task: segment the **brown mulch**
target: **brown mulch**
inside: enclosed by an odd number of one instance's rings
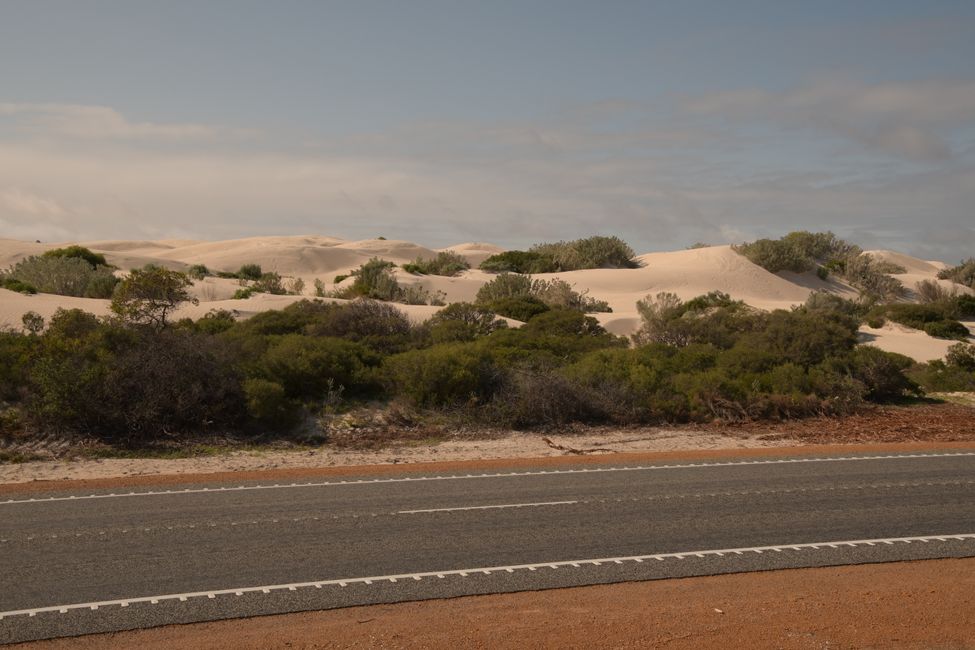
[[[698,429],[734,435],[757,435],[764,440],[795,440],[802,444],[833,444],[895,442],[950,442],[975,441],[975,408],[951,403],[935,403],[898,406],[876,406],[854,415],[826,417],[815,417],[782,422],[756,422],[737,424],[723,424],[693,425]]]

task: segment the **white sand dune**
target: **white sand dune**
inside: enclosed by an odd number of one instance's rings
[[[712,291],[722,291],[759,309],[789,308],[805,301],[812,291],[823,290],[854,298],[857,291],[839,280],[818,278],[814,274],[770,273],[733,251],[729,245],[696,249],[644,254],[638,258],[642,266],[636,269],[597,269],[535,276],[540,279],[561,279],[593,297],[607,301],[614,312],[595,315],[610,332],[626,336],[636,331],[640,324],[636,301],[663,292],[672,292],[685,300]],[[311,294],[314,279],[321,279],[329,289],[336,274],[345,274],[375,256],[400,265],[419,258],[432,259],[438,251],[408,241],[376,239],[349,241],[313,234],[307,236],[256,237],[210,242],[187,240],[134,241],[114,240],[80,242],[93,250],[105,253],[109,261],[125,270],[151,263],[178,269],[200,263],[215,271],[235,271],[245,264],[259,264],[263,270],[306,280],[305,294]],[[210,277],[195,283],[192,292],[200,304],[183,306],[177,317],[198,317],[213,309],[229,309],[245,317],[267,310],[283,308],[303,297],[258,295],[246,300],[231,299],[240,285],[237,280]],[[108,313],[108,301],[48,295],[25,296],[0,289],[0,325],[19,328],[23,313],[33,310],[48,319],[59,307],[83,309],[101,316]],[[920,361],[942,357],[952,342],[933,338],[915,330],[889,325],[878,330],[862,329],[863,342],[908,355]],[[417,275],[396,269],[397,280],[404,285],[416,285],[445,295],[447,302],[472,301],[479,288],[496,276],[473,268],[453,278]],[[907,272],[897,276],[910,289],[920,280],[934,279],[945,263],[925,261],[893,251],[869,251],[874,256],[903,266]],[[73,242],[39,243],[0,239],[0,269],[27,257]],[[443,248],[464,255],[473,266],[504,249],[485,242],[469,242]],[[398,306],[416,322],[431,317],[439,308],[427,306]],[[941,280],[942,285],[964,293],[972,290]]]

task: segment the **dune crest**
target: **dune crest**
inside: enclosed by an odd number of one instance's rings
[[[237,280],[208,277],[195,283],[191,292],[201,303],[182,307],[177,316],[198,318],[212,309],[229,309],[245,317],[267,310],[282,308],[313,293],[314,280],[321,280],[329,290],[336,276],[346,274],[376,256],[401,266],[419,257],[430,260],[440,251],[452,251],[465,257],[473,268],[454,277],[411,274],[399,268],[394,271],[400,284],[421,286],[432,292],[443,292],[447,302],[472,301],[481,287],[496,276],[475,268],[486,258],[505,250],[487,242],[465,242],[436,250],[405,240],[370,239],[351,241],[321,235],[252,237],[222,241],[168,240],[104,240],[79,243],[106,256],[109,262],[125,270],[153,263],[180,270],[202,263],[212,271],[235,271],[245,264],[259,264],[263,270],[305,280],[304,296],[276,296],[259,294],[245,300],[231,299],[240,284]],[[560,279],[591,296],[608,302],[614,312],[595,315],[610,332],[626,336],[638,330],[641,321],[635,304],[643,298],[667,291],[685,299],[718,290],[761,310],[787,309],[804,302],[813,291],[822,290],[850,298],[856,297],[856,290],[833,276],[824,280],[811,273],[770,273],[724,245],[685,250],[638,255],[639,269],[593,269],[534,276],[545,280]],[[0,325],[19,329],[23,313],[33,310],[48,319],[59,307],[82,309],[100,315],[109,314],[108,301],[49,295],[26,296],[0,289]],[[897,325],[878,329],[862,328],[861,341],[923,361],[942,357],[953,342],[930,337],[924,333]],[[901,266],[907,272],[895,275],[910,291],[921,280],[935,280],[947,289],[970,294],[971,290],[936,277],[947,264],[918,259],[895,251],[867,251],[872,256]],[[28,256],[72,243],[39,243],[0,238],[0,268],[7,267]],[[398,306],[415,321],[422,321],[438,311],[437,306]]]

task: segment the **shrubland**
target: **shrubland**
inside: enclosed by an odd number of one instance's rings
[[[833,232],[816,233],[797,231],[788,234],[777,240],[765,239],[733,246],[734,250],[755,264],[773,273],[788,271],[799,273],[814,271],[824,280],[831,273],[838,275],[860,291],[863,296],[873,300],[887,301],[902,297],[907,292],[902,283],[889,275],[905,272],[902,267],[875,258],[863,252],[860,247],[840,239]]]
[[[617,425],[797,418],[810,415],[850,413],[870,403],[903,399],[926,391],[975,390],[975,346],[965,342],[953,346],[945,360],[924,364],[856,342],[863,319],[883,318],[926,326],[975,315],[975,298],[957,295],[921,305],[880,305],[814,292],[806,303],[791,310],[760,311],[717,291],[685,301],[668,292],[646,297],[638,305],[643,324],[631,340],[608,333],[591,315],[592,300],[560,280],[542,281],[516,274],[502,274],[484,286],[474,303],[452,303],[425,323],[415,324],[391,303],[373,299],[398,295],[389,264],[375,259],[357,270],[349,302],[306,300],[241,321],[230,311],[213,311],[199,319],[173,321],[174,310],[190,299],[188,276],[155,266],[131,271],[114,292],[111,318],[99,318],[78,310],[60,310],[47,322],[36,314],[25,317],[21,331],[0,331],[0,413],[22,430],[97,438],[119,444],[154,444],[209,433],[231,432],[265,436],[325,427],[346,409],[369,404],[477,427],[545,428],[576,423]],[[509,327],[498,313],[524,321],[521,327]]]
[[[478,267],[484,271],[530,274],[560,272],[588,269],[605,268],[638,268],[633,249],[618,237],[593,236],[588,238],[552,243],[543,243],[532,246],[528,251],[509,251],[489,257]]]
[[[113,268],[107,264],[104,257],[78,245],[46,251],[43,255],[27,257],[0,274],[0,283],[5,288],[23,293],[46,293],[69,296],[95,298],[110,298],[118,282]]]
[[[409,273],[427,275],[435,275],[453,277],[470,268],[470,265],[464,257],[454,251],[440,251],[434,258],[427,260],[418,258],[411,263],[404,264],[402,268]]]

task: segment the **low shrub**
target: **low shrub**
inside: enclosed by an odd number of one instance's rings
[[[66,255],[28,257],[10,268],[3,276],[5,289],[17,285],[21,291],[28,291],[31,287],[38,292],[78,297],[101,298],[111,297],[118,280],[108,266],[92,266],[83,257]]]
[[[409,304],[443,304],[443,298],[441,293],[432,294],[423,287],[415,286],[403,287],[397,281],[392,271],[396,264],[377,258],[373,258],[352,272],[353,282],[350,286],[339,289],[332,293],[331,297],[345,299],[366,298],[376,300]]]
[[[403,397],[414,405],[430,407],[449,407],[472,402],[479,403],[487,401],[493,393],[497,380],[497,372],[488,357],[473,344],[453,343],[434,346],[426,349],[409,351],[387,358],[383,365],[383,372],[387,385],[393,393]]]
[[[433,259],[425,260],[418,258],[413,262],[403,265],[403,269],[409,273],[453,277],[470,268],[469,262],[461,255],[452,251],[440,251]]]
[[[975,289],[975,258],[969,258],[962,261],[959,265],[941,270],[938,274],[938,279],[950,280],[956,283]]]
[[[36,294],[37,290],[34,286],[17,279],[10,277],[2,277],[0,280],[0,287],[12,291],[28,295]]]
[[[244,280],[248,280],[255,281],[260,280],[264,273],[261,266],[257,264],[245,264],[240,267],[234,277]]]
[[[187,269],[186,273],[189,277],[195,280],[202,280],[208,276],[212,275],[209,269],[204,264],[196,264],[191,266]]]
[[[639,266],[632,248],[618,237],[595,236],[566,242],[536,244],[527,251],[508,251],[488,257],[478,268],[490,272],[531,274],[561,272],[599,268],[635,268]]]
[[[550,280],[534,280],[527,276],[509,273],[502,273],[480,288],[475,299],[476,304],[505,310],[495,312],[511,318],[517,318],[513,312],[530,312],[539,313],[538,302],[549,308],[566,308],[584,312],[606,312],[611,310],[606,302],[588,297],[587,292],[575,292],[567,282],[557,278]]]
[[[49,250],[44,253],[42,257],[49,258],[76,258],[84,261],[93,268],[100,266],[109,266],[104,255],[96,253],[84,247],[76,245]]]

